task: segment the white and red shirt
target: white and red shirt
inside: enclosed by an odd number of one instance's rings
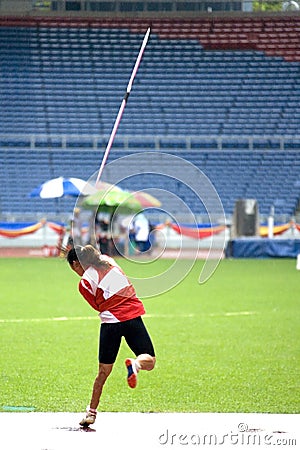
[[[95,310],[99,311],[99,316],[102,322],[110,323],[126,321],[143,315],[145,312],[144,306],[137,296],[134,287],[118,265],[114,265],[107,268],[99,269],[92,266],[88,267],[84,273],[79,283],[79,291],[87,301]]]

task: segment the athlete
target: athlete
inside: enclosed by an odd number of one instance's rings
[[[95,422],[98,406],[104,385],[113,368],[120,347],[122,335],[137,358],[126,358],[125,363],[127,370],[127,382],[130,388],[135,388],[137,384],[137,375],[140,370],[150,371],[154,368],[156,360],[152,342],[141,316],[145,313],[143,304],[136,294],[134,287],[113,258],[102,254],[91,245],[73,247],[67,252],[66,257],[70,266],[81,278],[79,285],[79,291],[88,303],[98,312],[101,320],[99,344],[99,366],[98,373],[94,382],[91,400],[85,417],[80,422],[80,426],[87,426]]]

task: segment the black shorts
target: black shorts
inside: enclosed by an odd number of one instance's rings
[[[99,351],[99,362],[105,364],[112,364],[115,362],[121,343],[123,335],[130,348],[136,356],[145,353],[155,357],[155,354],[152,342],[141,317],[138,317],[127,321],[112,323],[102,323],[100,328]]]

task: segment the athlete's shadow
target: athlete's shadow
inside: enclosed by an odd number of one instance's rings
[[[60,430],[71,431],[88,432],[96,432],[96,429],[92,428],[89,427],[91,426],[87,426],[85,427],[81,426],[79,427],[55,427],[52,429]]]

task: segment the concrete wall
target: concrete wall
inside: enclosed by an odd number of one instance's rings
[[[32,0],[0,0],[0,8],[1,14],[18,14],[27,12],[32,10],[32,4],[33,4]]]

